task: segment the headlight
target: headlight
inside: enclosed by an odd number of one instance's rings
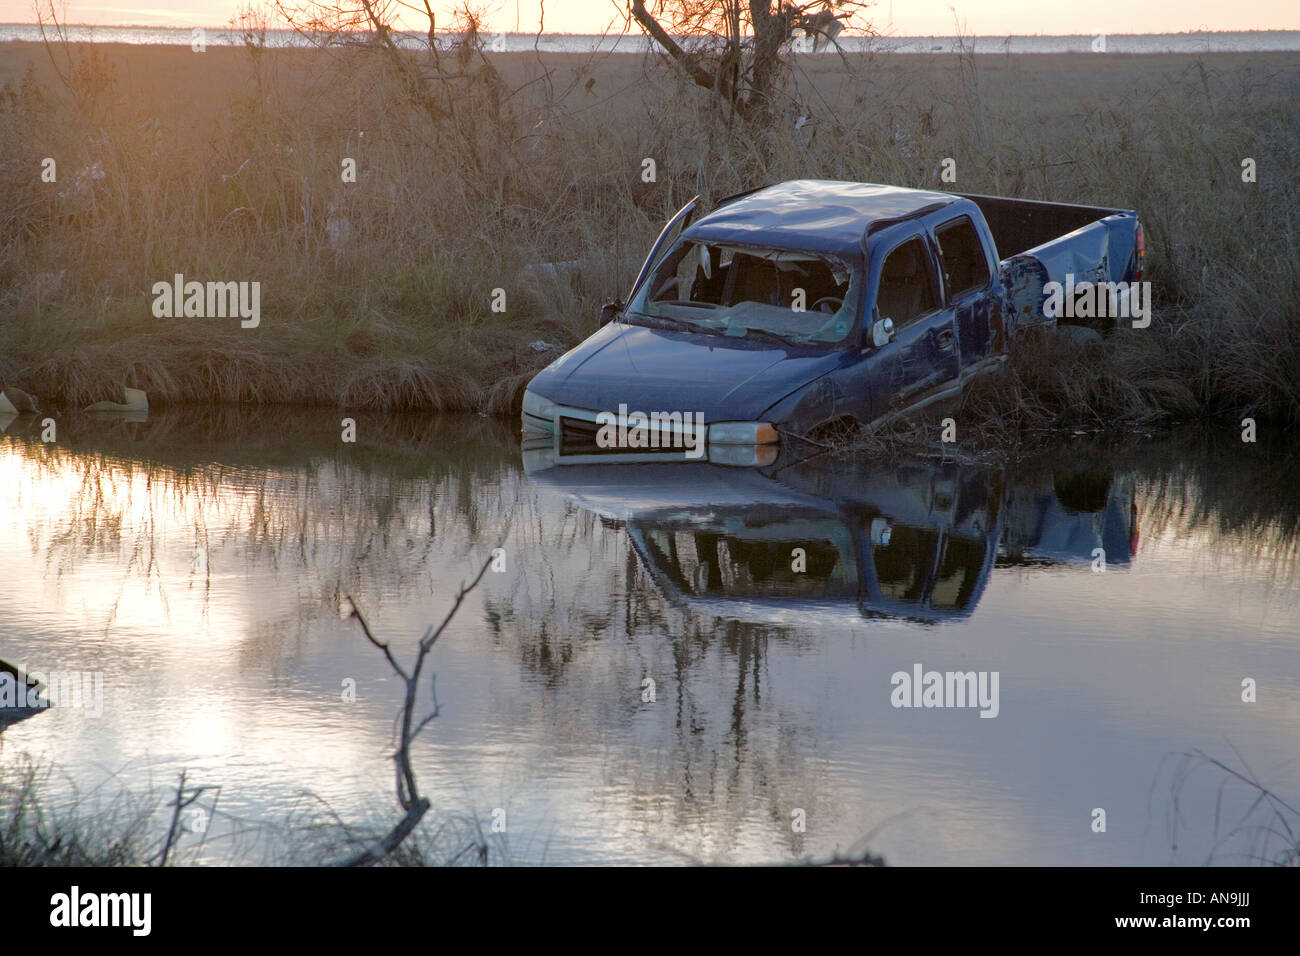
[[[527,388],[524,393],[522,404],[522,413],[526,416],[544,419],[548,421],[553,418],[555,407],[553,403]]]
[[[762,422],[722,422],[710,424],[708,428],[708,439],[710,443],[727,444],[744,444],[748,445],[777,443],[780,439],[773,424]]]

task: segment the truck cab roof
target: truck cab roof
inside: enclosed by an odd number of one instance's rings
[[[961,197],[947,193],[882,185],[825,180],[792,180],[722,201],[718,207],[685,230],[682,238],[832,253],[854,259],[862,257],[865,238],[873,228],[908,219],[952,203]]]

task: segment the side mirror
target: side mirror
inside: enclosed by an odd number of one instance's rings
[[[872,325],[871,332],[872,344],[878,348],[888,344],[892,339],[894,335],[894,325],[891,318],[886,317],[877,321]]]
[[[623,304],[617,301],[604,304],[601,309],[599,322],[599,326],[603,327],[612,321],[620,314],[623,309]]]

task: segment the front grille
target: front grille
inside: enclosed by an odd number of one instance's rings
[[[561,416],[559,420],[559,447],[561,456],[594,455],[661,454],[680,457],[684,456],[685,448],[681,446],[679,438],[675,444],[673,434],[665,429],[660,436],[660,447],[646,446],[637,448],[614,445],[602,448],[596,441],[602,426],[594,422],[576,418]]]
[[[600,426],[593,422],[562,416],[559,421],[560,454],[564,456],[606,453],[611,450],[598,447],[596,439]]]

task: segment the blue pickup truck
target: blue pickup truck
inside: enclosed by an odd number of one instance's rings
[[[1019,330],[1031,325],[1074,324],[1105,332],[1131,304],[1125,297],[1139,288],[1145,252],[1142,228],[1133,211],[842,182],[803,180],[787,182],[726,199],[697,220],[694,199],[670,220],[652,247],[625,303],[606,305],[599,330],[536,375],[525,390],[522,411],[525,441],[552,444],[557,461],[595,461],[612,454],[624,460],[664,461],[665,456],[754,465],[772,459],[770,445],[847,426],[870,427],[956,397],[973,377],[1004,362]],[[1073,308],[1077,294],[1108,288],[1111,308]]]

